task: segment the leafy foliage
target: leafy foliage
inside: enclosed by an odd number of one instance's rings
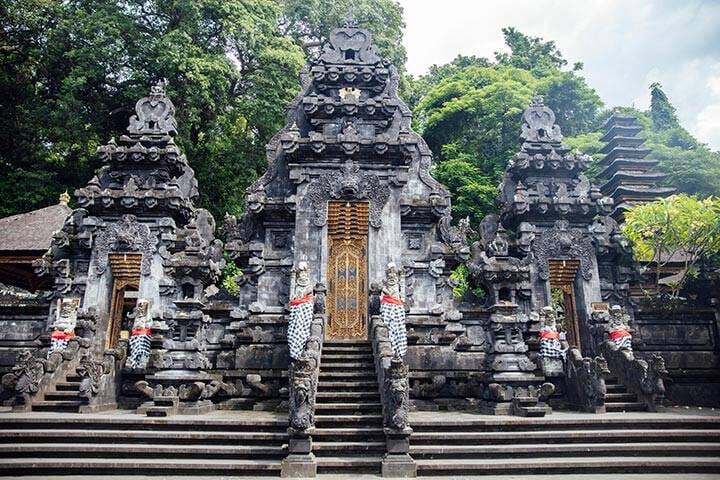
[[[655,288],[660,285],[664,268],[672,262],[680,262],[685,266],[678,278],[671,281],[668,285],[673,296],[677,296],[687,279],[696,274],[696,268],[699,262],[720,254],[720,199],[711,197],[702,200],[686,195],[675,195],[668,198],[637,206],[629,210],[625,215],[624,235],[632,242],[636,260],[651,262],[655,269]]]
[[[237,279],[245,274],[242,271],[230,257],[226,256],[225,259],[225,265],[223,269],[220,283],[223,289],[229,294],[235,297],[239,297],[241,289]]]

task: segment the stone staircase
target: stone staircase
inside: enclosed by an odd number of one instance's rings
[[[100,475],[184,476],[197,477],[202,475],[233,476],[280,476],[281,461],[286,456],[287,432],[287,419],[258,412],[228,419],[151,418],[134,415],[59,415],[48,416],[41,414],[19,418],[0,417],[0,476],[37,475],[55,476]]]
[[[316,405],[316,427],[313,436],[313,452],[316,457],[318,474],[334,473],[335,474],[380,473],[382,458],[386,450],[385,437],[383,430],[382,408],[373,359],[372,349],[369,342],[338,342],[327,341],[323,344]]]
[[[557,413],[542,419],[497,418],[491,419],[462,414],[444,420],[424,415],[422,420],[414,419],[410,453],[417,463],[418,476],[535,475],[547,476],[566,473],[581,474],[618,473],[695,473],[720,471],[720,417],[658,416],[647,413],[565,416]]]
[[[63,380],[55,384],[52,390],[46,391],[41,399],[34,400],[31,407],[32,411],[53,412],[72,412],[77,413],[80,411],[80,407],[87,404],[87,399],[80,397],[79,390],[81,379],[82,378],[74,371],[67,375]]]
[[[606,412],[631,412],[648,411],[648,406],[644,403],[638,401],[637,395],[629,392],[624,384],[620,383],[617,378],[610,378],[606,380],[606,387],[607,391],[605,401]]]

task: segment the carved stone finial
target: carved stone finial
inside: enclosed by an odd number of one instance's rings
[[[68,205],[71,199],[70,195],[69,194],[66,189],[66,191],[60,194],[59,197],[59,204],[66,205]]]
[[[551,109],[544,105],[543,99],[540,95],[535,95],[532,100],[530,107],[523,113],[523,120],[520,137],[523,142],[549,142],[556,143],[561,141],[563,137],[559,126],[555,124],[555,114]]]
[[[132,134],[146,134],[173,135],[177,133],[177,124],[175,118],[175,108],[173,104],[166,95],[162,84],[158,83],[157,85],[151,87],[150,94],[146,97],[141,98],[135,105],[136,114],[131,117],[127,131]]]

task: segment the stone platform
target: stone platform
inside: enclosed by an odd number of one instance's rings
[[[559,412],[545,418],[495,417],[463,412],[414,412],[411,417],[414,433],[411,439],[411,454],[417,463],[419,476],[464,478],[515,475],[507,478],[593,478],[589,475],[613,474],[613,478],[658,478],[662,475],[680,475],[684,478],[720,478],[720,411],[674,408],[664,413],[627,412],[597,415]],[[7,478],[31,475],[56,478],[119,476],[166,478],[176,476],[199,478],[203,476],[240,477],[278,477],[287,446],[286,417],[284,413],[241,411],[218,411],[205,415],[150,418],[127,411],[117,410],[93,414],[61,414],[42,412],[0,414],[0,476]],[[353,478],[377,478],[380,472],[368,471],[366,466],[374,462],[376,453],[359,443],[353,457],[333,458],[334,442],[341,442],[343,434],[352,435],[353,425],[349,422],[345,429],[337,429],[338,438],[326,438],[315,447],[327,451],[324,464],[317,470],[323,478],[348,478],[336,474],[335,467],[347,472],[349,465],[357,471]]]

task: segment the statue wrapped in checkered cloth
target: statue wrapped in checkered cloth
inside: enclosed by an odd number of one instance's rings
[[[310,279],[307,262],[300,261],[297,268],[292,271],[293,275],[291,281],[291,298],[289,302],[290,315],[287,336],[288,344],[291,358],[295,360],[299,359],[303,352],[306,342],[310,336],[313,316],[314,303],[313,286]]]
[[[547,306],[542,309],[541,314],[542,327],[539,333],[540,345],[540,355],[543,359],[550,358],[555,358],[564,359],[566,354],[566,349],[562,348],[560,336],[557,326],[557,317],[553,307]]]
[[[382,294],[380,311],[382,319],[388,329],[392,349],[396,357],[404,357],[407,350],[407,336],[405,322],[404,291],[405,291],[404,273],[401,268],[397,268],[395,263],[390,262],[387,266],[385,279],[383,282]]]
[[[149,359],[151,348],[151,327],[152,317],[150,314],[150,301],[141,297],[138,301],[132,312],[127,316],[133,320],[133,324],[129,341],[129,347],[130,353],[127,362],[128,367],[133,368],[146,368]]]
[[[622,307],[618,305],[613,305],[610,312],[609,329],[609,339],[620,349],[624,349],[632,352],[632,337],[630,330],[629,323],[630,319],[629,315],[625,313]]]
[[[48,359],[54,353],[61,353],[66,350],[69,340],[75,336],[75,330],[77,323],[77,311],[80,306],[80,298],[62,298],[58,300],[55,320],[53,324],[53,331],[51,334],[51,344],[47,354]]]

